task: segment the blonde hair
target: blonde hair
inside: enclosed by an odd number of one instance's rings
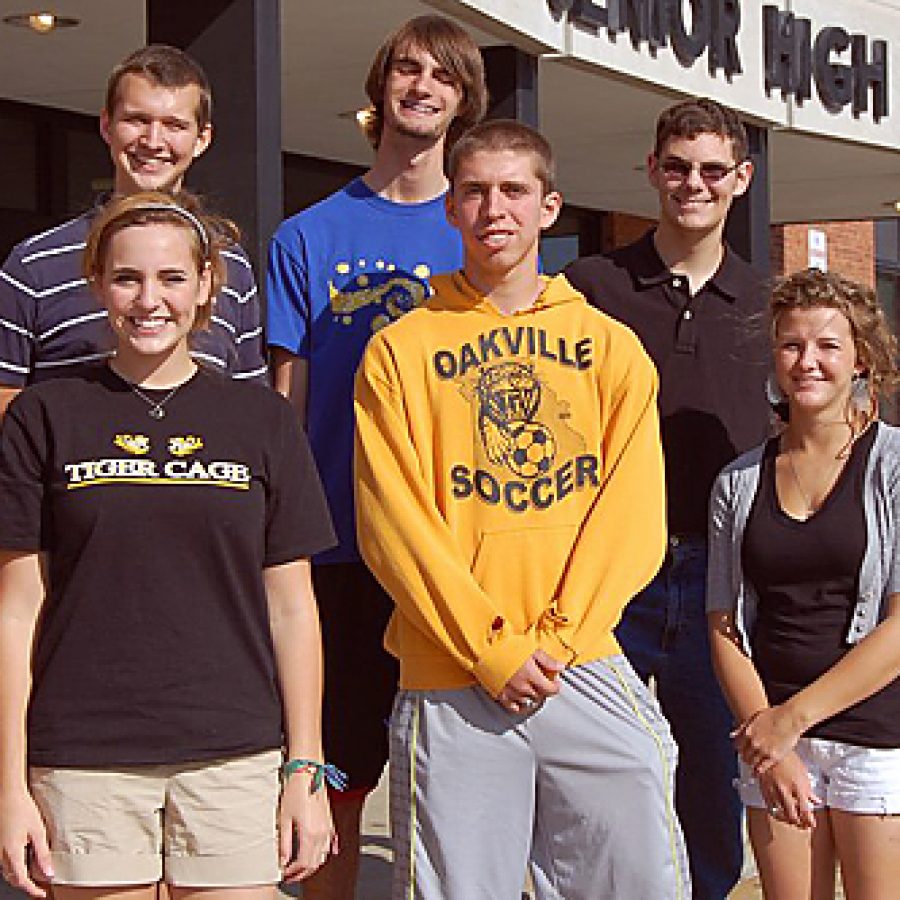
[[[220,250],[238,240],[239,231],[232,221],[205,212],[198,198],[184,190],[173,195],[161,192],[144,192],[113,198],[93,221],[87,239],[82,261],[82,271],[88,282],[96,282],[103,275],[110,242],[113,236],[128,227],[152,224],[169,224],[181,228],[190,238],[192,256],[200,274],[208,267],[211,275],[210,302],[198,308],[192,330],[206,328],[212,315],[213,301],[226,279],[226,268]]]

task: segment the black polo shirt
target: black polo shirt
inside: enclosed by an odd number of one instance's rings
[[[727,248],[719,271],[692,297],[686,277],[670,272],[656,251],[652,229],[643,238],[606,256],[594,256],[575,261],[564,272],[570,281],[593,305],[635,330],[657,367],[660,377],[659,403],[666,465],[669,528],[674,535],[706,535],[708,496],[717,473],[739,453],[761,442],[766,436],[769,414],[763,387],[771,356],[763,315],[764,283],[758,272]]]

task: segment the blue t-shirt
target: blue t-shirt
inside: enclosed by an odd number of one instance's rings
[[[270,243],[267,279],[268,343],[297,355],[308,362],[307,432],[325,489],[339,542],[336,548],[314,557],[319,564],[358,561],[353,504],[352,465],[353,441],[353,379],[369,336],[424,301],[429,291],[427,280],[431,275],[458,269],[462,264],[462,247],[458,232],[446,221],[443,196],[422,204],[401,204],[384,199],[373,192],[358,178],[338,192],[282,223]]]

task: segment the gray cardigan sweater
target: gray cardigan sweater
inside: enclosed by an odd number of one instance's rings
[[[867,464],[864,480],[864,507],[867,535],[867,543],[859,574],[857,602],[846,638],[848,644],[855,644],[872,631],[886,614],[888,597],[900,591],[900,438],[900,429],[878,421],[874,427],[878,429]],[[709,523],[709,554],[707,584],[707,611],[733,611],[744,650],[750,656],[749,638],[753,631],[758,600],[753,589],[743,578],[741,560],[744,530],[757,489],[764,448],[763,444],[746,453],[727,466],[718,476],[711,493]]]

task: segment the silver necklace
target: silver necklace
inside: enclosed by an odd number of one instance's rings
[[[786,454],[790,470],[801,497],[806,505],[807,517],[811,516],[818,511],[822,504],[814,505],[810,495],[808,495],[801,481],[793,460],[793,451],[790,449],[786,449]],[[837,458],[835,465],[829,470],[827,483],[829,493],[834,484],[834,481],[838,471],[846,460],[843,458]]]
[[[147,395],[134,384],[130,382],[127,382],[131,390],[149,405],[148,414],[152,419],[160,420],[166,416],[165,405],[175,394],[182,387],[181,383],[173,388],[161,399],[157,401]]]

